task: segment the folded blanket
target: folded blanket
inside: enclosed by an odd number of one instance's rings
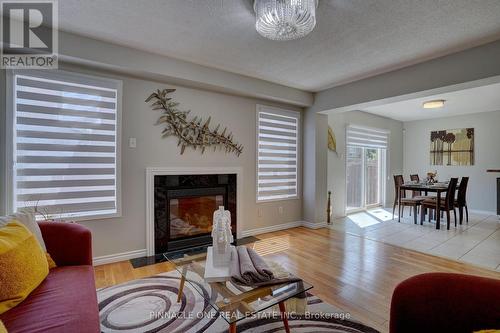
[[[243,292],[255,287],[276,285],[295,282],[301,282],[302,280],[297,278],[290,273],[279,264],[273,261],[265,260],[257,255],[251,248],[248,252],[250,258],[254,258],[258,264],[260,270],[264,271],[267,276],[270,271],[274,278],[263,282],[255,283],[250,283],[241,276],[240,266],[239,261],[238,250],[233,249],[231,261],[231,280],[235,285],[239,285],[238,289]],[[286,311],[290,313],[303,314],[307,311],[307,300],[306,293],[301,293],[292,298],[288,299],[285,303]],[[277,304],[269,310],[278,313],[280,310]]]
[[[231,274],[231,278],[233,282],[244,285],[256,285],[256,284],[272,280],[273,276],[267,265],[258,255],[255,251],[244,246],[239,246],[232,249],[230,270]]]
[[[252,249],[248,248],[245,246],[238,246],[237,248],[233,248],[231,256],[231,265],[230,269],[231,277],[231,281],[237,284],[256,287],[259,286],[264,286],[295,282],[302,280],[291,276],[274,276],[273,272],[265,261]]]

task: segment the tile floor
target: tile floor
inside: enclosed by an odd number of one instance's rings
[[[392,221],[392,213],[387,209],[380,208],[364,212],[356,213],[333,221],[331,228],[361,237],[403,247],[430,254],[445,257],[498,271],[500,272],[500,220],[498,216],[469,213],[469,224],[458,225],[455,229],[453,217],[450,230],[446,230],[446,223],[441,222],[441,229],[436,231],[434,222],[425,221],[423,226],[419,224],[415,225],[412,217],[408,217],[408,210],[405,211],[405,217],[401,219],[401,223],[397,223],[397,218]]]

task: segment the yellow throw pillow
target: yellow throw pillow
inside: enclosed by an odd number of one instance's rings
[[[48,252],[45,253],[48,265],[49,270],[57,267],[56,263],[55,262],[52,258]]]
[[[48,274],[48,262],[44,251],[33,234],[23,225],[19,222],[14,220],[0,228],[0,282],[0,314],[1,314],[12,308],[24,300],[45,278]]]

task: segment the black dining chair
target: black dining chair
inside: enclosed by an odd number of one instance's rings
[[[457,198],[454,203],[454,207],[458,208],[459,214],[460,225],[462,224],[463,220],[463,211],[465,207],[466,218],[466,222],[467,224],[469,219],[468,214],[468,210],[466,198],[467,189],[468,185],[469,177],[462,177],[458,190]]]
[[[410,180],[418,183],[420,182],[418,174],[411,174],[410,176]],[[421,191],[412,191],[412,197],[422,196],[421,195]]]
[[[393,218],[394,220],[395,209],[397,204],[399,204],[399,211],[402,218],[404,214],[404,209],[406,206],[413,207],[414,217],[414,223],[417,224],[418,206],[419,208],[420,204],[424,199],[416,198],[406,198],[406,191],[402,190],[400,192],[399,187],[405,183],[402,175],[394,175],[395,193],[395,198],[393,208]],[[411,217],[411,212],[410,215]]]
[[[450,211],[453,210],[455,221],[455,228],[457,225],[457,216],[455,208],[455,193],[458,181],[458,178],[451,178],[446,192],[446,196],[444,200],[440,199],[440,211],[446,212],[447,222],[447,229],[450,230],[450,219],[451,221]],[[421,219],[420,224],[422,225],[428,208],[430,210],[435,210],[436,206],[436,199],[426,199],[421,202]],[[436,212],[433,213],[436,215]]]

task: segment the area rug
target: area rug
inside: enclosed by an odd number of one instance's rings
[[[228,323],[217,314],[195,288],[204,293],[205,297],[218,298],[217,294],[204,288],[196,282],[186,283],[184,287],[184,295],[180,304],[176,302],[179,283],[179,274],[175,271],[146,278],[138,279],[121,284],[96,290],[99,304],[101,332],[119,332],[124,333],[155,332],[164,333],[169,332],[196,333],[207,332],[211,333],[228,332]],[[375,333],[379,331],[351,319],[349,313],[343,313],[309,293],[308,296],[308,310],[305,315],[295,316],[289,319],[290,331],[299,333],[312,332],[345,332],[356,333],[360,332]],[[270,310],[258,317],[240,321],[237,325],[237,332],[254,333],[274,332],[272,333],[284,332],[283,323],[277,314]]]

